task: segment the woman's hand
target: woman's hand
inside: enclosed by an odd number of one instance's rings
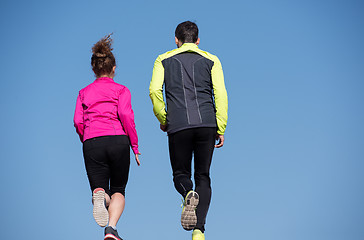
[[[137,163],[138,166],[140,166],[139,155],[141,155],[141,153],[137,153],[136,155],[135,153],[135,159]]]

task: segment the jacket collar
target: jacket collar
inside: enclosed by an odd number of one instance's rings
[[[182,49],[185,50],[191,50],[198,49],[198,46],[194,43],[185,43],[180,47],[181,51]]]
[[[102,77],[98,78],[94,81],[97,82],[113,82],[115,81],[111,78],[107,77]]]

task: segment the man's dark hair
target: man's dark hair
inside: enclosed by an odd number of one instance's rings
[[[177,27],[175,31],[175,37],[183,43],[194,43],[197,41],[198,37],[198,28],[196,24],[190,21],[187,21],[180,23]]]

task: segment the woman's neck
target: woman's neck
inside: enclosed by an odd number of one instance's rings
[[[99,78],[104,78],[105,77],[113,79],[113,77],[115,76],[111,75],[103,74],[105,75],[100,75],[96,77]]]

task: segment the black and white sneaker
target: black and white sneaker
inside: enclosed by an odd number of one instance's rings
[[[115,230],[110,226],[109,226],[105,228],[105,235],[104,240],[124,240],[120,237],[119,236],[117,230]]]
[[[109,215],[105,205],[105,193],[104,189],[100,188],[98,188],[93,191],[93,215],[96,222],[96,223],[102,227],[105,227],[108,223]]]

